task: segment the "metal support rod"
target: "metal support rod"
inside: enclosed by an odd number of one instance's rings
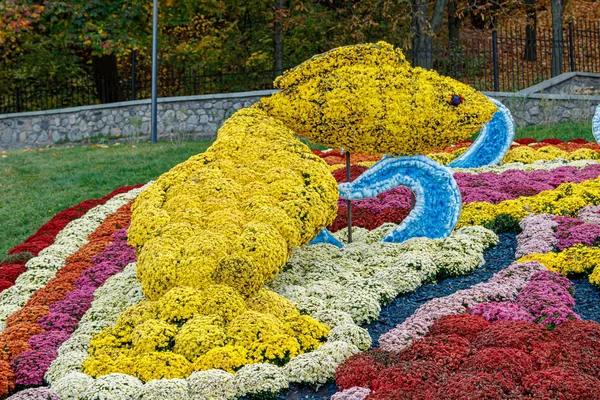
[[[347,214],[348,236],[348,243],[352,243],[352,217],[351,200],[346,200],[347,204]],[[351,175],[350,170],[351,164],[350,153],[346,152],[345,156],[346,160],[346,176],[347,182],[351,182]]]
[[[158,0],[153,0],[153,26],[152,49],[152,92],[151,115],[151,143],[157,143],[157,99],[158,59]]]
[[[136,64],[136,51],[137,50],[133,49],[131,55],[131,100],[136,100],[136,82],[135,78]]]

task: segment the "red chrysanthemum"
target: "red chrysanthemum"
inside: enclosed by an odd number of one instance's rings
[[[536,140],[532,138],[520,138],[522,139],[517,139],[514,141],[518,143],[521,145],[528,145],[533,143],[537,143],[537,140]]]
[[[440,387],[437,393],[437,400],[516,400],[521,398],[521,394],[519,388],[515,383],[496,375],[482,372],[470,373],[456,374]]]
[[[480,316],[472,316],[468,314],[460,314],[454,315],[444,316],[436,321],[431,327],[427,336],[433,336],[441,334],[452,334],[464,337],[465,338],[470,341],[474,340],[475,336],[480,332],[487,328],[490,324],[490,323]]]
[[[569,366],[560,366],[534,372],[523,378],[523,387],[529,398],[540,400],[552,399],[561,400],[573,400],[600,399],[600,380]]]
[[[507,347],[519,349],[529,353],[535,345],[542,343],[546,343],[554,340],[553,334],[540,326],[535,324],[523,321],[499,321],[492,324],[477,335],[474,341],[475,347],[479,349],[487,347]]]
[[[426,337],[422,339],[414,341],[412,345],[400,353],[399,358],[405,361],[415,361],[420,360],[433,362],[443,366],[450,371],[456,371],[470,354],[470,342],[463,337],[451,334],[450,335],[438,334],[438,335]]]
[[[473,374],[481,372],[487,373],[501,377],[506,380],[519,383],[522,377],[532,373],[536,368],[536,364],[533,357],[519,350],[512,348],[499,348],[489,347],[481,350],[472,355],[465,361],[461,367],[460,372]]]
[[[447,376],[444,368],[434,362],[428,361],[414,361],[410,362],[403,362],[391,368],[384,370],[377,376],[372,385],[373,392],[368,398],[375,400],[391,400],[395,399],[418,400],[432,399],[438,388],[439,384],[445,380]]]
[[[335,380],[338,387],[343,390],[356,386],[365,387],[369,387],[375,378],[380,374],[383,369],[383,365],[367,357],[357,357],[353,356],[343,362],[338,368],[335,375]]]
[[[368,167],[356,165],[352,165],[350,169],[351,181],[353,181],[365,171],[369,168]],[[347,182],[346,175],[346,168],[344,167],[336,170],[332,173],[334,177],[338,183]]]
[[[26,271],[25,263],[15,263],[13,264],[6,264],[0,267],[0,278],[7,280],[14,283],[17,278],[21,274]]]
[[[1,292],[10,287],[14,285],[14,282],[12,282],[6,279],[2,278],[0,278],[0,292]]]

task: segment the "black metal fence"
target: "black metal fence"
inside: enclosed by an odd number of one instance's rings
[[[563,72],[576,71],[600,73],[600,22],[569,23],[564,29],[564,41],[559,43],[552,40],[550,31],[538,31],[534,42],[526,38],[524,29],[494,31],[490,38],[471,40],[460,40],[454,43],[440,40],[434,41],[432,50],[426,55],[432,58],[433,68],[438,72],[469,84],[482,91],[517,91],[533,85],[551,77],[551,56],[553,46],[561,46],[563,57]],[[90,78],[84,78],[67,82],[17,82],[10,93],[0,93],[0,114],[89,105],[110,102],[144,99],[150,98],[151,90],[150,72],[135,66],[117,83],[110,84],[103,80],[97,83]],[[275,71],[241,71],[233,73],[213,73],[192,69],[183,69],[161,74],[158,89],[160,97],[184,96],[268,89],[272,88]],[[420,55],[409,46],[405,46],[404,52],[411,61]],[[524,56],[534,48],[535,58]]]
[[[500,91],[511,92],[521,90],[551,77],[552,50],[553,46],[559,46],[563,55],[562,72],[570,72],[575,71],[600,73],[600,22],[569,23],[564,29],[563,42],[553,41],[550,31],[537,31],[534,41],[528,40],[524,29],[515,29],[494,31],[490,38],[473,40],[461,40],[455,43],[444,41],[433,41],[433,68],[441,74],[452,77],[469,84],[482,91]],[[411,61],[418,57],[424,57],[408,47],[406,54]],[[526,51],[533,51],[536,57],[526,57]]]

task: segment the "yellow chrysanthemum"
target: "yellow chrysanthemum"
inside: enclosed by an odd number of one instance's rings
[[[412,68],[400,50],[385,42],[373,44],[362,44],[338,48],[312,58],[289,71],[275,81],[276,86],[283,91],[263,100],[257,106],[284,122],[290,128],[314,142],[350,151],[371,154],[419,154],[441,148],[467,138],[481,129],[482,125],[490,120],[496,109],[491,101],[468,85],[421,68]],[[453,105],[449,102],[453,96],[460,96],[460,104]]]

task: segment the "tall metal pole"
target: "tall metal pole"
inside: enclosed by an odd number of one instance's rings
[[[352,243],[352,217],[351,200],[346,200],[347,204],[347,213],[348,235],[348,243]],[[350,153],[346,151],[346,176],[347,182],[351,182],[351,164]]]
[[[151,143],[157,143],[157,87],[158,55],[158,0],[153,0],[153,28],[152,51],[152,92],[151,115]]]

